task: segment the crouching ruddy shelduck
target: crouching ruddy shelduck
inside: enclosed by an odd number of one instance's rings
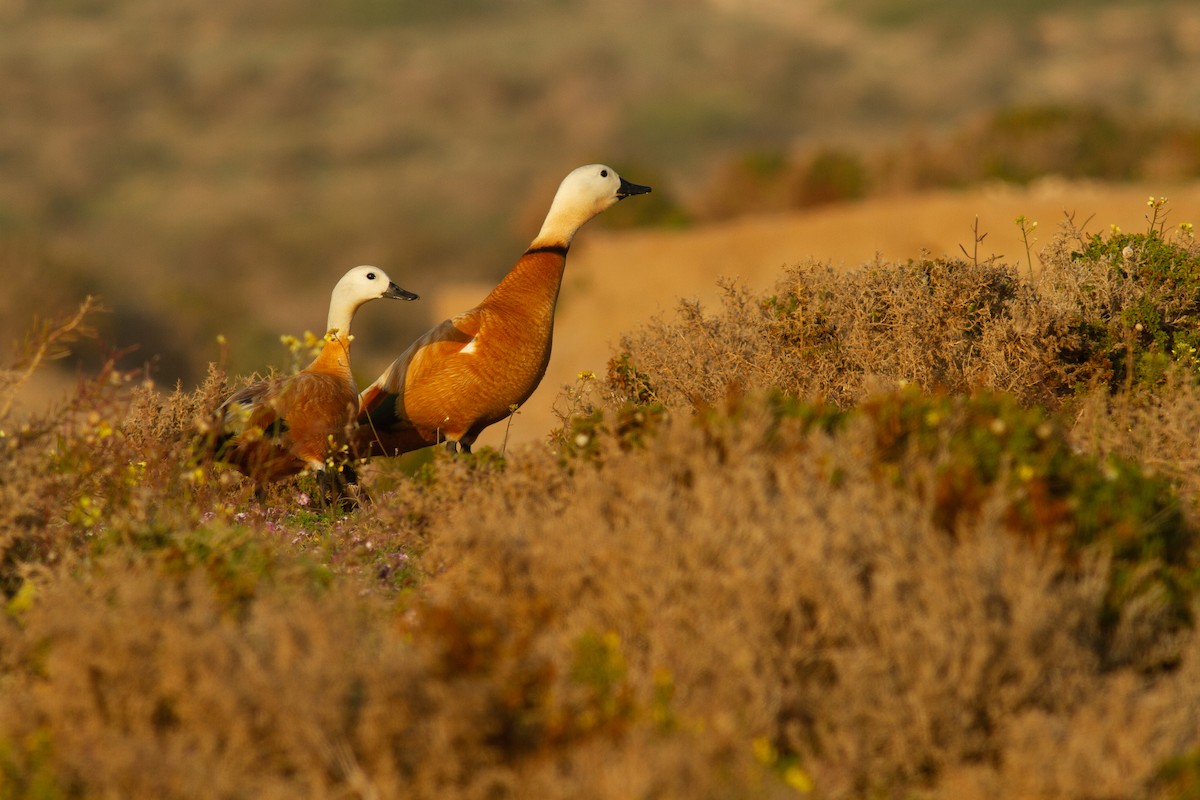
[[[358,391],[350,369],[351,322],[359,306],[379,298],[414,300],[419,296],[396,285],[380,268],[360,265],[347,272],[336,285],[331,296],[324,342],[314,361],[298,373],[257,381],[229,396],[216,410],[214,419],[206,426],[215,459],[233,466],[262,485],[309,469],[315,471],[324,490],[339,482],[336,473],[348,441],[349,429],[359,409]]]
[[[562,181],[539,233],[509,273],[479,305],[439,324],[410,345],[375,382],[365,389],[351,449],[359,456],[398,454],[441,442],[467,452],[483,429],[507,417],[531,396],[545,373],[550,357],[554,314],[568,252],[575,234],[585,223],[623,198],[651,191],[650,187],[630,183],[610,167],[596,164],[576,168]]]

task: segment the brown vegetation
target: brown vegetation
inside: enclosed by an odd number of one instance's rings
[[[346,516],[304,505],[309,478],[276,487],[259,503],[248,482],[192,455],[190,427],[226,390],[216,371],[200,390],[164,396],[113,369],[83,384],[71,403],[22,422],[0,418],[0,797],[797,797],[1190,797],[1200,768],[1200,644],[1194,629],[1199,495],[1194,470],[1200,399],[1194,352],[1197,248],[1186,236],[1157,227],[1136,235],[1061,238],[1036,284],[1002,262],[918,259],[906,264],[868,264],[835,281],[817,265],[787,270],[775,291],[757,296],[733,286],[716,315],[690,309],[630,334],[605,380],[587,379],[566,396],[558,444],[439,458],[410,476],[385,466],[371,480],[374,503]]]

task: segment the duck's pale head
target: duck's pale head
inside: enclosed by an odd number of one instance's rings
[[[326,331],[337,329],[342,335],[348,331],[350,322],[356,310],[365,303],[376,299],[385,298],[412,300],[418,299],[418,295],[402,288],[392,281],[386,273],[378,267],[363,264],[350,270],[337,282],[332,292]]]
[[[650,192],[650,187],[633,183],[620,176],[614,169],[603,164],[591,164],[574,169],[560,184],[542,229],[535,241],[536,243],[569,245],[574,235],[583,224],[624,198]]]
[[[382,298],[413,300],[418,299],[418,295],[400,287],[380,268],[368,265],[362,265],[349,270],[336,284],[332,294],[332,304],[342,306],[356,306],[371,300]]]

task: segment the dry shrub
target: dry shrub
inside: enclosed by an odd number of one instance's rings
[[[427,545],[417,560],[426,576],[420,596],[400,605],[368,582],[346,575],[322,589],[284,541],[266,544],[257,532],[210,522],[187,535],[218,553],[220,536],[237,538],[275,562],[269,569],[239,567],[250,588],[233,597],[215,556],[184,560],[176,548],[110,551],[84,572],[46,574],[29,598],[0,619],[0,771],[13,787],[53,787],[42,796],[114,796],[709,797],[789,797],[809,780],[821,796],[904,795],[1001,797],[1005,789],[1064,796],[1136,796],[1151,787],[1160,763],[1189,751],[1200,715],[1192,636],[1181,670],[1143,677],[1100,667],[1101,617],[1109,566],[1098,552],[1067,571],[1058,552],[1003,533],[1013,497],[999,487],[949,533],[938,523],[935,503],[875,476],[875,431],[863,416],[832,436],[750,401],[699,420],[671,416],[639,447],[603,433],[594,452],[577,458],[526,448],[499,463],[439,458],[423,479],[425,503],[414,510],[399,503],[412,486],[360,513],[377,532],[404,530],[418,513]]]
[[[63,406],[39,413],[26,420],[17,420],[12,410],[15,396],[32,374],[46,362],[67,355],[70,345],[93,336],[89,319],[98,305],[89,297],[76,313],[59,321],[49,321],[36,327],[9,365],[0,375],[0,574],[0,592],[12,594],[19,583],[18,569],[25,562],[50,562],[70,546],[65,535],[52,524],[75,512],[86,515],[91,506],[82,502],[76,488],[88,479],[76,466],[90,467],[89,453],[112,434],[111,424],[99,411],[111,404],[114,387],[125,382],[126,375],[116,372],[108,361],[94,380],[82,381],[73,395]]]
[[[381,750],[358,750],[364,755],[386,755],[385,747],[423,738],[408,726],[421,725],[421,716],[402,709],[421,700],[420,685],[409,677],[415,660],[405,658],[401,637],[385,625],[369,625],[370,607],[342,593],[316,598],[287,592],[259,598],[241,618],[230,615],[200,570],[173,578],[148,563],[113,559],[84,580],[60,579],[41,587],[30,611],[5,624],[4,662],[13,683],[0,699],[1,739],[11,744],[44,740],[41,764],[23,765],[50,771],[63,796],[184,797],[269,797],[330,796],[334,786],[352,786],[361,778],[348,735],[369,737]]]
[[[617,798],[954,797],[1171,797],[1187,791],[1200,766],[1200,646],[1193,626],[1197,527],[1181,510],[1176,487],[1194,512],[1197,393],[1186,304],[1159,282],[1078,240],[1047,255],[1047,276],[1033,288],[1001,264],[925,260],[838,276],[812,265],[791,270],[768,298],[729,286],[720,316],[687,306],[679,322],[643,329],[613,361],[609,383],[573,395],[558,446],[436,457],[410,477],[381,466],[370,478],[375,501],[350,515],[304,506],[306,479],[282,483],[257,500],[245,481],[196,460],[190,426],[227,388],[217,371],[196,391],[163,394],[110,367],[63,406],[6,431],[0,479],[0,797],[242,797]],[[877,391],[905,380],[939,391]],[[1141,331],[1121,314],[1137,307]]]
[[[1177,486],[1187,511],[1195,518],[1200,514],[1200,384],[1194,371],[1181,367],[1169,370],[1163,385],[1113,396],[1105,392],[1091,392],[1080,405],[1074,423],[1073,435],[1082,448],[1105,455],[1114,453],[1144,465],[1148,472],[1166,475]]]
[[[91,332],[88,324],[97,307],[90,299],[70,318],[40,327],[30,338],[25,353],[14,362],[0,391],[0,594],[13,595],[36,569],[114,546],[160,546],[180,525],[185,527],[239,495],[245,483],[230,475],[213,475],[200,468],[202,460],[195,446],[195,420],[214,407],[226,389],[224,375],[212,367],[205,382],[194,391],[161,392],[138,372],[117,368],[118,353],[104,360],[94,375],[83,377],[64,400],[20,420],[12,413],[8,402],[29,374]]]
[[[610,367],[609,380],[617,392],[637,401],[656,400],[672,406],[718,401],[732,387],[747,390],[775,387],[795,396],[818,398],[849,407],[874,390],[910,382],[932,389],[966,393],[983,386],[1011,392],[1026,402],[1051,401],[1073,375],[1047,340],[1067,337],[1068,319],[1038,301],[1007,265],[928,259],[901,265],[877,263],[844,273],[811,262],[789,268],[771,293],[759,298],[745,288],[726,284],[721,312],[709,316],[695,303],[681,303],[675,321],[656,320],[622,340],[622,352]],[[630,390],[641,375],[640,391]]]
[[[668,680],[673,689],[670,713],[678,727],[705,732],[698,747],[736,753],[765,736],[781,759],[794,758],[827,797],[911,791],[923,787],[937,795],[942,776],[964,771],[978,778],[978,796],[996,796],[1013,779],[1033,792],[1130,797],[1148,783],[1161,760],[1185,748],[1197,727],[1182,709],[1165,720],[1156,716],[1165,693],[1194,711],[1200,696],[1183,682],[1127,682],[1123,672],[1101,670],[1102,616],[1108,584],[1108,562],[1095,550],[1068,572],[1057,551],[1004,534],[1013,498],[999,488],[990,493],[977,516],[963,518],[950,536],[937,522],[936,504],[873,475],[874,431],[861,420],[833,439],[822,433],[801,434],[786,421],[771,446],[763,446],[760,432],[772,426],[768,412],[745,407],[708,425],[673,418],[642,448],[608,436],[564,481],[550,454],[510,459],[502,480],[471,487],[437,527],[423,562],[438,576],[428,587],[439,621],[486,618],[485,631],[501,629],[562,661],[579,638],[610,631],[626,663],[636,708]],[[1088,765],[1102,762],[1106,743],[1119,738],[1140,755],[1096,784],[1073,764],[1048,764],[1042,754],[1069,744]],[[1120,723],[1085,712],[1116,687],[1131,708]],[[1017,775],[1010,765],[1036,762],[1038,773]]]
[[[7,796],[238,797],[352,796],[393,797],[625,796],[639,780],[648,792],[685,797],[706,784],[728,786],[762,773],[742,747],[736,754],[714,750],[695,730],[673,730],[667,698],[635,698],[619,643],[599,632],[549,641],[539,633],[547,611],[521,596],[394,608],[389,595],[346,576],[326,591],[313,581],[285,543],[217,522],[178,532],[157,549],[109,551],[83,572],[44,570],[33,591],[19,594],[0,621],[0,788]],[[470,486],[428,493],[441,501],[440,523],[456,496],[494,484],[492,471],[477,470]],[[713,765],[742,763],[736,781]],[[459,465],[449,465],[443,478],[455,478]],[[220,543],[221,538],[238,540],[236,549]],[[264,569],[254,562],[262,558],[275,562]]]
[[[65,404],[19,425],[7,438],[7,452],[0,471],[0,485],[8,495],[0,538],[0,585],[11,592],[22,563],[52,563],[70,552],[111,541],[122,541],[132,531],[145,531],[194,517],[197,512],[189,506],[196,498],[183,467],[191,460],[191,451],[179,428],[168,439],[158,438],[161,429],[172,426],[199,408],[187,406],[182,392],[166,403],[148,386],[132,386],[136,376],[106,367],[95,380],[84,381]],[[141,413],[143,425],[130,424]]]
[[[983,388],[1010,393],[1025,405],[1040,404],[1054,410],[1088,387],[1127,388],[1134,382],[1158,386],[1169,363],[1180,362],[1194,368],[1200,346],[1200,248],[1190,236],[1166,237],[1160,201],[1153,201],[1148,233],[1085,236],[1071,219],[1043,255],[1043,272],[1035,283],[1020,279],[1015,268],[998,262],[923,258],[902,264],[875,263],[842,273],[812,262],[790,267],[772,291],[759,297],[744,287],[725,283],[720,311],[708,314],[695,302],[681,302],[674,320],[656,319],[622,340],[621,351],[609,364],[608,383],[615,398],[677,406],[714,403],[730,391],[776,388],[794,396],[821,399],[848,408],[875,390],[914,383],[928,390],[967,393]]]

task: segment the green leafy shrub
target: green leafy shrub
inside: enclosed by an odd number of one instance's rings
[[[638,371],[632,363],[629,353],[620,353],[609,360],[607,367],[607,380],[609,385],[623,397],[628,398],[630,402],[636,405],[644,405],[652,401],[656,394],[646,374]]]
[[[1200,251],[1190,240],[1168,241],[1160,228],[1152,228],[1146,233],[1115,232],[1108,236],[1093,233],[1070,256],[1075,263],[1092,262],[1106,265],[1124,285],[1119,304],[1114,303],[1103,319],[1087,321],[1085,339],[1093,350],[1107,356],[1111,389],[1134,384],[1151,386],[1161,383],[1167,364],[1178,363],[1195,371],[1198,365],[1197,354],[1200,347]]]

